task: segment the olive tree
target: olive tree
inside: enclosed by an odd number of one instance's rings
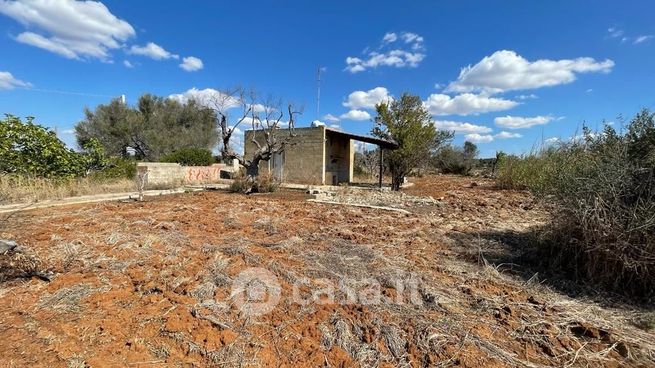
[[[118,99],[114,99],[108,104],[101,104],[93,110],[85,109],[85,119],[77,124],[75,128],[78,145],[82,147],[93,137],[102,144],[109,156],[129,156],[129,150],[133,150],[137,158],[154,161],[169,153],[185,148],[211,149],[217,144],[218,132],[216,128],[216,114],[212,109],[192,101],[183,104],[172,99],[145,94],[139,98],[137,106],[131,107],[124,104]]]
[[[252,133],[250,140],[256,147],[255,151],[247,157],[244,157],[243,164],[246,168],[246,173],[248,177],[255,178],[259,176],[259,165],[261,161],[269,161],[275,154],[282,153],[288,145],[292,144],[294,135],[295,116],[302,113],[301,109],[296,110],[293,103],[287,103],[286,110],[282,108],[282,103],[280,99],[269,98],[250,110],[250,118]],[[282,125],[287,125],[287,129],[281,129]],[[284,121],[285,115],[288,121]]]
[[[377,115],[375,119],[376,127],[372,130],[372,134],[383,139],[394,141],[398,144],[398,149],[385,152],[386,156],[385,160],[392,176],[392,190],[399,190],[405,177],[415,168],[430,160],[431,154],[445,142],[453,138],[452,132],[438,131],[435,127],[432,119],[419,96],[404,93],[399,99],[381,103],[376,106]]]

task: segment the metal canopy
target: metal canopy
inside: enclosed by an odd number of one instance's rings
[[[335,129],[326,127],[325,130],[331,134],[339,135],[347,138],[363,142],[377,145],[385,149],[395,150],[399,147],[397,143],[379,138],[368,136],[361,135],[350,133]]]

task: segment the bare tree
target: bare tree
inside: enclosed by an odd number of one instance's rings
[[[233,148],[230,141],[240,124],[247,120],[253,111],[256,109],[255,104],[256,94],[254,90],[241,87],[219,90],[219,93],[211,97],[207,104],[216,111],[221,142],[220,152],[222,160],[227,163],[235,159],[243,162],[243,159]],[[234,120],[230,121],[232,117],[228,110],[236,111]]]
[[[247,176],[253,178],[259,176],[259,165],[261,161],[268,161],[276,154],[283,152],[286,147],[291,144],[294,136],[295,116],[302,113],[302,109],[295,109],[293,102],[287,105],[286,117],[288,118],[288,123],[287,132],[283,133],[279,127],[284,124],[285,111],[281,108],[282,104],[281,100],[269,97],[265,102],[257,105],[257,108],[252,108],[250,112],[251,116],[252,130],[251,141],[257,148],[250,157],[244,158],[244,164]]]

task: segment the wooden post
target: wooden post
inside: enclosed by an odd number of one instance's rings
[[[379,188],[382,188],[383,184],[383,151],[381,146],[377,146],[379,147]]]

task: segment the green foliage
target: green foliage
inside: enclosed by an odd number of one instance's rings
[[[645,109],[631,121],[625,134],[620,134],[607,125],[602,132],[595,133],[585,128],[582,137],[526,157],[508,156],[502,157],[499,162],[498,183],[503,188],[529,189],[542,198],[552,199],[558,211],[551,228],[545,237],[545,248],[554,257],[545,257],[554,265],[570,271],[574,276],[588,280],[615,291],[639,295],[653,294],[655,287],[655,222],[655,162],[653,158],[655,143],[654,115]]]
[[[432,122],[431,116],[424,106],[419,96],[404,94],[399,99],[386,103],[382,103],[376,106],[377,115],[375,120],[378,125],[372,130],[372,135],[385,139],[395,141],[399,146],[398,150],[386,151],[386,159],[392,178],[392,190],[399,190],[403,177],[409,174],[411,170],[429,161],[432,152],[439,148],[443,143],[452,138],[452,133],[437,131]]]
[[[434,156],[433,159],[434,166],[443,173],[447,174],[468,175],[475,164],[478,151],[476,144],[466,141],[463,147],[457,147],[450,145],[445,146],[438,150]]]
[[[210,150],[198,148],[183,148],[161,157],[160,162],[167,162],[178,163],[184,166],[208,166],[215,163],[215,158]]]
[[[213,110],[199,105],[193,101],[183,104],[171,99],[154,96],[147,94],[140,97],[137,107],[131,107],[124,104],[118,99],[114,99],[108,104],[102,104],[96,107],[94,111],[87,109],[85,113],[85,119],[76,125],[76,136],[79,146],[84,147],[91,138],[97,139],[106,150],[107,155],[129,157],[129,150],[134,150],[137,158],[156,162],[162,156],[183,148],[191,148],[210,149],[216,145],[218,138],[218,133],[216,127],[216,117]]]
[[[135,179],[137,171],[136,166],[136,161],[132,159],[128,159],[120,157],[111,157],[106,159],[105,160],[105,165],[103,169],[92,173],[90,177],[101,180],[106,179]]]
[[[4,120],[0,120],[0,173],[42,177],[70,177],[83,175],[89,170],[100,163],[97,156],[99,147],[96,141],[89,140],[87,145],[90,154],[80,154],[70,149],[49,129],[33,123],[33,118],[29,117],[25,123],[18,118],[7,114]]]

